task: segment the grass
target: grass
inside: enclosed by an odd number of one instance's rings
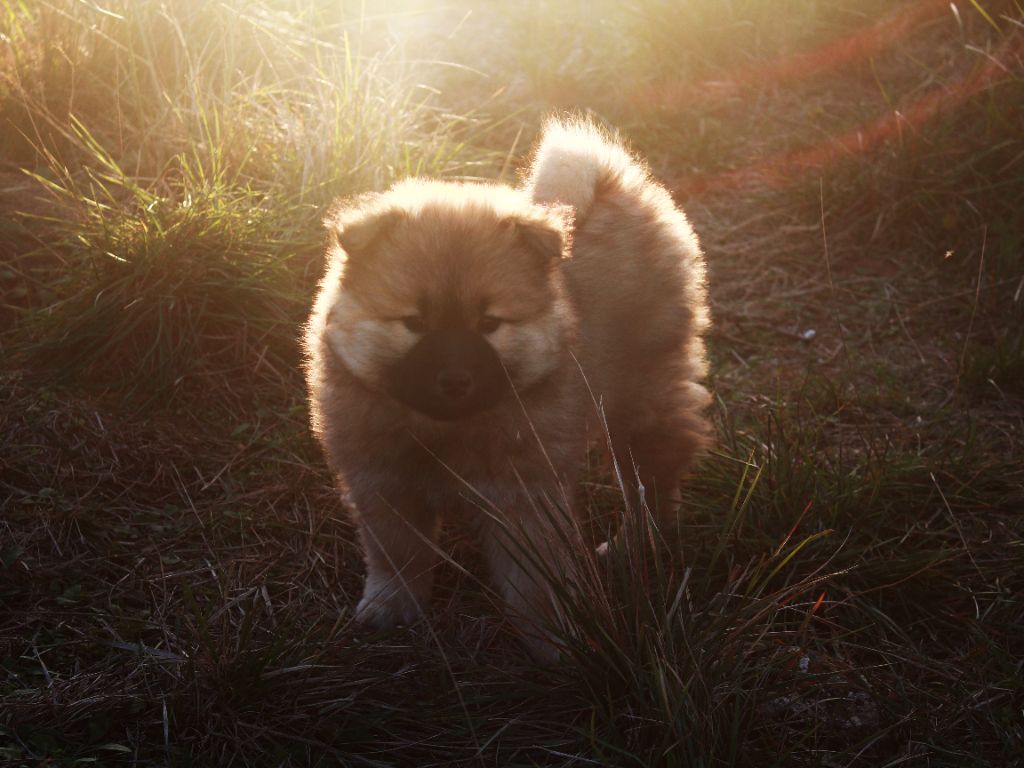
[[[0,756],[11,765],[229,765],[1014,766],[1024,753],[1024,573],[1021,242],[1024,15],[1016,3],[705,2],[535,3],[470,12],[465,4],[396,3],[385,11],[324,4],[1,1],[0,13],[0,579]],[[352,527],[308,432],[296,337],[320,269],[320,217],[327,202],[414,174],[512,179],[544,112],[571,106],[621,128],[685,205],[707,249],[715,323],[710,340],[718,445],[685,488],[685,508],[673,530],[638,529],[606,563],[583,557],[585,589],[566,596],[565,664],[538,670],[507,630],[485,584],[473,538],[452,529],[429,624],[371,634],[350,621],[363,573]],[[596,457],[584,487],[594,537],[619,510],[620,491]]]

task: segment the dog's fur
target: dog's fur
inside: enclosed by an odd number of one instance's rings
[[[703,413],[711,398],[700,382],[706,374],[703,335],[709,323],[703,257],[695,233],[666,190],[652,179],[646,167],[590,123],[551,121],[546,127],[525,186],[536,204],[567,204],[575,210],[573,259],[564,266],[565,278],[580,327],[577,354],[593,394],[600,398],[614,452],[634,507],[641,487],[651,509],[664,509],[677,500],[679,481],[709,441],[709,428]]]
[[[377,627],[409,622],[420,616],[429,597],[441,518],[461,509],[476,519],[491,574],[520,624],[550,616],[551,604],[538,569],[559,573],[572,529],[569,523],[594,395],[603,406],[614,449],[628,487],[644,486],[651,507],[668,508],[684,472],[707,440],[702,333],[707,324],[702,257],[694,233],[668,194],[620,144],[587,123],[550,121],[523,188],[408,180],[385,192],[340,205],[326,220],[331,237],[327,268],[305,333],[312,424],[359,524],[368,575],[356,617]],[[635,510],[641,499],[634,489],[628,501]]]

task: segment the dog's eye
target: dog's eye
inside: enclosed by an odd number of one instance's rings
[[[502,319],[491,315],[483,315],[480,320],[479,325],[479,332],[486,335],[496,331],[504,322]]]
[[[399,319],[407,330],[416,334],[423,334],[427,331],[426,323],[423,317],[419,315],[409,315],[399,318]]]

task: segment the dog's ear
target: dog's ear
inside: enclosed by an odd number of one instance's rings
[[[402,219],[404,214],[401,210],[379,204],[379,194],[368,194],[345,202],[334,208],[324,220],[332,244],[336,244],[347,258],[358,258],[374,249],[375,245]]]
[[[535,206],[531,212],[519,215],[515,220],[516,234],[530,249],[550,262],[571,256],[573,210],[570,206],[557,205],[553,206]]]

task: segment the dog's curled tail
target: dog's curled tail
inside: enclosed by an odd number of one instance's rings
[[[569,205],[575,209],[577,217],[585,217],[602,190],[614,188],[643,188],[649,177],[647,167],[631,156],[619,141],[591,122],[580,118],[561,119],[553,118],[546,122],[526,180],[526,189],[535,203]]]

